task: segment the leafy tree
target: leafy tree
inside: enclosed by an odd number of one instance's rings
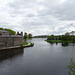
[[[27,33],[25,31],[24,35],[24,39],[27,39]]]
[[[47,40],[54,40],[55,35],[54,37],[54,35],[50,35],[50,37],[49,35]]]
[[[62,37],[62,41],[68,41],[69,40],[68,37],[69,36],[63,35]]]
[[[73,35],[75,34],[75,31],[73,31],[71,32],[69,33]]]
[[[73,38],[71,39],[74,44],[75,42],[75,37],[71,37]]]
[[[68,36],[71,34],[68,32],[66,32],[65,35]]]
[[[29,40],[30,39],[32,38],[32,34],[29,33],[28,36]]]

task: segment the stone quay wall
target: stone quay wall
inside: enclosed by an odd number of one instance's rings
[[[0,35],[9,35],[10,33],[9,32],[4,30],[0,30]]]
[[[21,45],[24,43],[24,39],[23,36],[15,35],[17,36],[9,35],[7,36],[0,36],[0,48],[4,47],[8,47]]]

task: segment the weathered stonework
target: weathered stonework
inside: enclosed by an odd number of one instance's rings
[[[13,46],[22,45],[24,43],[24,39],[23,36],[19,35],[9,35],[9,32],[6,31],[5,33],[1,31],[0,34],[1,34],[0,37],[0,48],[4,47],[8,47]]]
[[[10,33],[8,31],[4,30],[0,30],[0,35],[9,35]]]

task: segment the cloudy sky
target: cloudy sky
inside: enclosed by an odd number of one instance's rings
[[[31,33],[34,35],[48,35],[55,34],[59,35],[60,34],[64,34],[66,32],[74,31],[75,27],[75,0],[0,0],[0,27],[7,28],[9,28],[16,31],[21,31]]]

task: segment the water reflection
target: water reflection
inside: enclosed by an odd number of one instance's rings
[[[68,43],[63,43],[60,45],[64,46],[68,46],[70,44]]]
[[[49,44],[53,45],[55,43],[52,42]]]
[[[5,50],[0,51],[0,61],[7,59],[12,58],[19,55],[22,55],[24,52],[23,48],[19,48],[17,49]]]
[[[57,45],[58,45],[57,41],[56,44]]]
[[[42,39],[41,38],[37,39],[33,39],[28,42],[32,42],[31,41],[35,43],[36,44],[32,47],[26,48],[24,48],[24,55],[22,50],[21,48],[19,53],[17,49],[17,53],[15,49],[15,52],[13,51],[10,52],[9,50],[9,54],[6,52],[1,52],[0,50],[0,54],[8,54],[4,56],[5,55],[0,56],[0,61],[2,57],[3,59],[1,60],[5,60],[1,62],[0,65],[0,75],[68,75],[67,73],[68,69],[65,67],[68,66],[71,58],[73,58],[74,60],[75,56],[75,46],[72,45],[72,43],[67,44],[71,46],[69,46],[63,47],[61,43],[53,43],[49,44],[48,42],[44,41],[46,39]],[[10,59],[7,59],[8,58]]]
[[[68,46],[75,46],[75,43],[68,43],[64,42],[66,43],[61,43],[61,46],[65,46],[63,47]],[[50,43],[50,45],[54,45],[54,44],[58,45],[58,43]]]

